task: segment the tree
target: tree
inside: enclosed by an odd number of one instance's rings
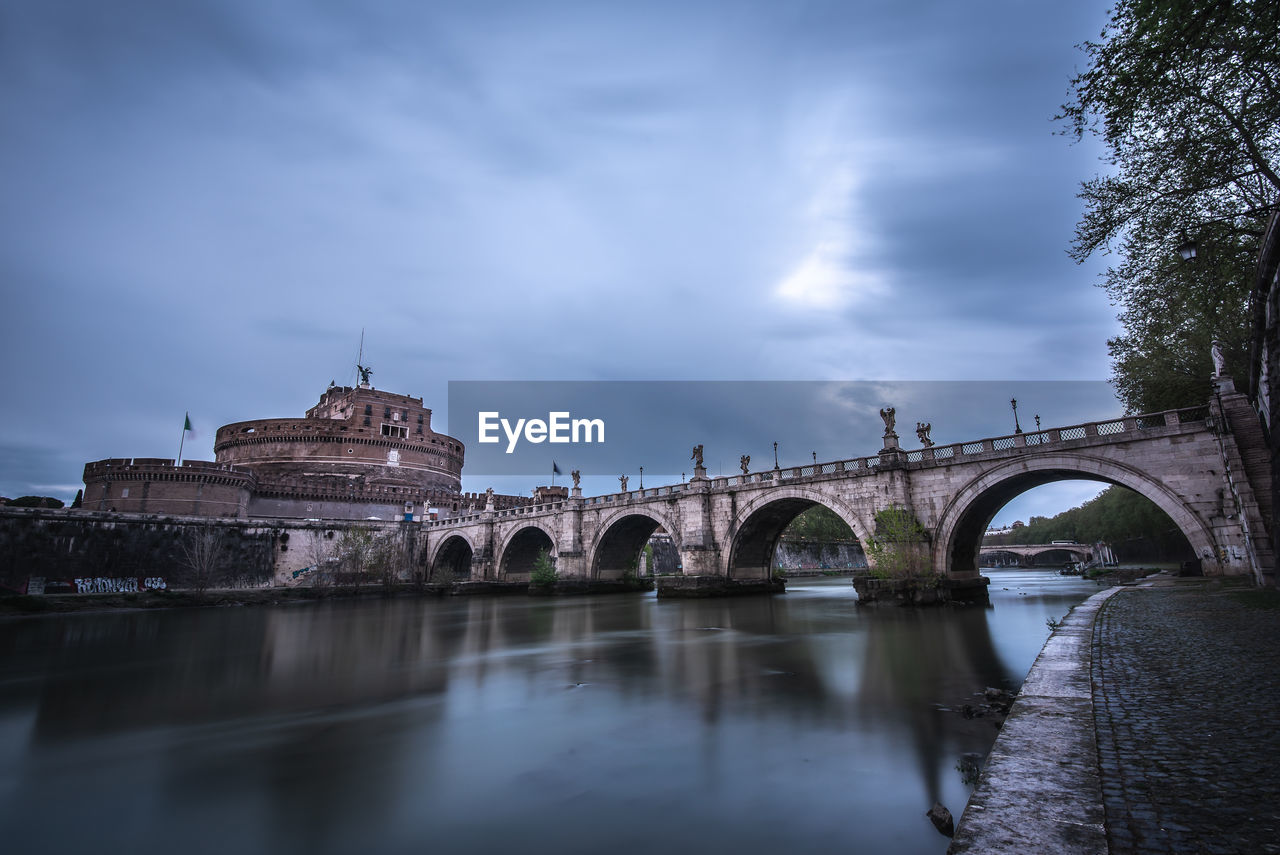
[[[336,583],[336,573],[339,568],[340,560],[337,547],[334,543],[334,530],[323,531],[319,529],[310,531],[304,555],[309,564],[307,569],[310,571],[306,579],[314,587],[327,587]]]
[[[532,569],[530,579],[531,584],[537,587],[551,587],[556,583],[558,576],[554,562],[546,549],[540,551],[535,560]]]
[[[369,579],[379,580],[388,585],[393,581],[396,568],[394,545],[391,534],[376,532],[363,527],[346,529],[335,551],[336,563],[346,578],[362,585]]]
[[[856,537],[846,522],[837,513],[822,505],[814,505],[795,517],[782,533],[781,538],[788,540],[800,540],[822,542],[849,542],[856,541]]]
[[[1240,375],[1246,366],[1250,283],[1264,221],[1280,196],[1280,16],[1276,0],[1118,0],[1099,41],[1082,44],[1090,66],[1071,80],[1074,98],[1061,108],[1069,136],[1093,134],[1105,141],[1114,172],[1082,183],[1083,214],[1070,253],[1079,262],[1097,253],[1118,252],[1122,259],[1104,273],[1101,284],[1119,310],[1124,333],[1108,342],[1117,393],[1132,412],[1201,404],[1209,396],[1210,341],[1221,340],[1229,372]],[[1198,243],[1196,260],[1183,264],[1176,250],[1190,239]]]
[[[873,563],[872,575],[885,579],[899,579],[929,575],[929,555],[925,530],[908,509],[895,505],[878,511],[875,515],[875,534],[869,538],[866,548],[866,553]]]
[[[1103,540],[1122,554],[1137,549],[1143,558],[1166,560],[1186,556],[1189,547],[1184,536],[1173,521],[1153,501],[1127,488],[1112,485],[1096,497],[1079,506],[1050,517],[1032,516],[1029,524],[997,538],[988,539],[987,544],[1043,544],[1058,540],[1074,540],[1088,545]]]
[[[9,506],[13,507],[36,508],[59,509],[64,507],[64,503],[57,498],[45,496],[21,496],[8,502]]]
[[[221,575],[227,550],[224,531],[208,526],[189,528],[180,541],[180,547],[186,572],[185,577],[189,586],[202,593],[221,579]]]

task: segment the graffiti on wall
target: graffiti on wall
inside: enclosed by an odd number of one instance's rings
[[[145,590],[164,590],[167,586],[164,577],[150,577],[140,578],[136,577],[116,578],[97,577],[93,578],[78,578],[74,580],[77,593],[134,593]]]

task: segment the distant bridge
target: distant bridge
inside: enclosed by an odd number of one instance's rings
[[[869,542],[876,512],[893,505],[909,509],[925,529],[932,565],[956,587],[983,585],[979,572],[983,534],[996,512],[1011,499],[1034,486],[1067,479],[1089,479],[1128,487],[1147,497],[1168,514],[1187,539],[1207,574],[1249,574],[1270,583],[1275,562],[1252,481],[1263,477],[1253,468],[1246,472],[1237,438],[1256,444],[1252,434],[1239,428],[1257,420],[1244,396],[1227,389],[1208,406],[1094,422],[907,451],[898,447],[897,435],[886,433],[884,448],[876,455],[711,479],[700,465],[690,482],[585,498],[576,487],[566,499],[422,523],[416,550],[416,566],[431,579],[527,581],[536,556],[545,549],[554,559],[561,579],[611,580],[633,571],[648,537],[660,529],[670,534],[685,576],[715,577],[728,581],[762,580],[770,577],[779,535],[798,514],[818,503],[840,515],[863,544]],[[1270,493],[1269,481],[1257,491]]]
[[[1094,557],[1094,547],[1086,544],[1070,543],[1050,543],[1048,544],[985,545],[980,548],[980,556],[983,566],[1033,566],[1037,564],[1076,562],[1090,562]]]

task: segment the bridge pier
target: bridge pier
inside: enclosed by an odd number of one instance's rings
[[[658,598],[700,598],[781,593],[785,592],[785,580],[769,578],[765,579],[733,579],[721,574],[714,575],[691,575],[661,576],[654,578]]]

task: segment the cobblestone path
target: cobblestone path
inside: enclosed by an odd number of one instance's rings
[[[1198,582],[1129,590],[1115,595],[1104,606],[1094,626],[1092,671],[1095,718],[1110,853],[1280,853],[1280,594]]]

